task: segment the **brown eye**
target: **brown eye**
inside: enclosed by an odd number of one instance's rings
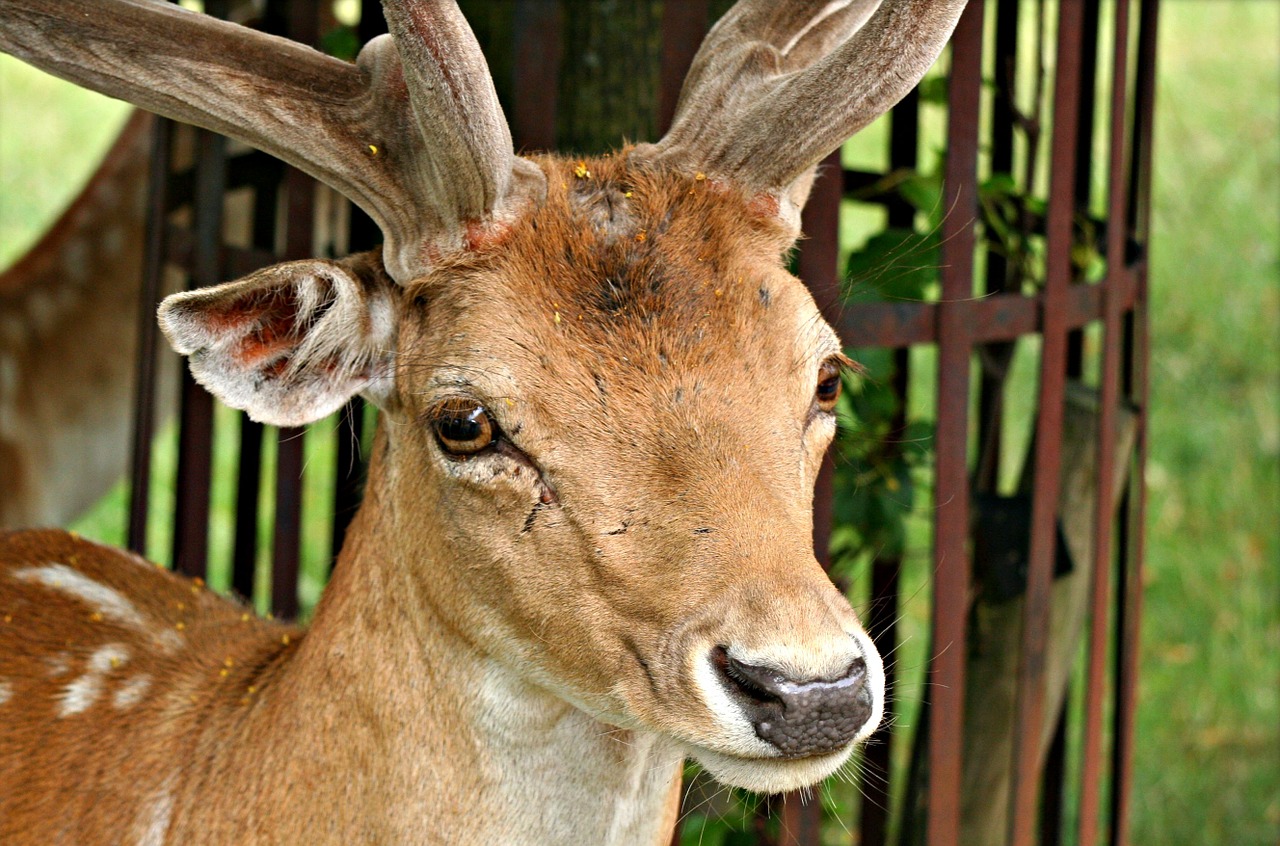
[[[497,430],[484,406],[472,400],[463,398],[450,398],[439,403],[432,412],[431,425],[441,446],[447,453],[458,456],[469,456],[481,451],[493,442]]]
[[[840,364],[833,360],[827,360],[821,367],[819,373],[819,379],[816,391],[816,404],[821,411],[829,413],[833,411],[841,392],[842,381]]]

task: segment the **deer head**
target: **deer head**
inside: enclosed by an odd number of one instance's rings
[[[385,0],[391,34],[368,43],[353,66],[291,43],[149,0],[5,0],[0,6],[0,47],[50,71],[163,114],[231,135],[272,153],[339,190],[372,216],[386,237],[381,249],[340,260],[279,264],[236,282],[170,297],[160,309],[161,326],[201,382],[222,400],[269,424],[299,425],[325,416],[359,393],[381,408],[381,430],[360,527],[408,581],[424,618],[455,631],[476,650],[605,723],[661,735],[729,783],[769,792],[813,783],[837,768],[880,721],[883,705],[882,660],[813,555],[811,505],[816,473],[833,436],[843,357],[840,340],[785,264],[817,161],[907,93],[943,49],[965,0],[742,0],[716,25],[697,54],[670,131],[662,140],[583,162],[516,156],[479,48],[450,0]]]

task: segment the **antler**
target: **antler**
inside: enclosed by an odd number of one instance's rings
[[[0,48],[50,73],[170,117],[229,135],[273,154],[337,189],[370,214],[385,235],[384,258],[388,272],[402,284],[422,272],[436,255],[461,246],[469,225],[501,222],[524,199],[545,191],[541,170],[516,157],[480,48],[453,0],[386,0],[385,9],[392,33],[368,43],[354,66],[293,42],[151,0],[0,0]]]
[[[698,51],[682,91],[672,128],[657,144],[638,147],[634,155],[676,167],[691,167],[738,182],[746,189],[777,194],[786,217],[796,220],[814,168],[826,155],[905,96],[936,60],[956,25],[967,0],[740,0],[713,28]]]

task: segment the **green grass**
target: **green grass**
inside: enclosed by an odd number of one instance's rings
[[[1178,2],[1164,3],[1156,133],[1156,174],[1151,265],[1153,322],[1147,566],[1137,755],[1134,789],[1134,843],[1275,844],[1280,836],[1280,391],[1280,4],[1268,2]]]
[[[1208,844],[1264,846],[1280,839],[1280,456],[1280,4],[1264,0],[1168,0],[1162,10],[1152,254],[1152,396],[1145,607],[1131,840],[1136,844]],[[18,257],[70,200],[123,119],[124,107],[34,73],[0,56],[0,266]],[[898,655],[905,665],[921,662],[925,636],[918,619],[927,605],[926,568],[919,579],[907,572],[912,612],[902,625],[915,633]],[[119,541],[123,522],[123,493],[117,492],[80,526],[88,534]],[[308,526],[308,558],[325,558],[327,526]],[[924,560],[928,522],[922,518],[911,532],[909,555]],[[312,465],[328,450],[323,431],[306,447]],[[910,719],[919,690],[903,690],[903,719]],[[150,547],[160,554],[168,543],[161,519]],[[223,521],[230,506],[225,484],[215,491]],[[317,593],[322,570],[303,583],[310,599]],[[324,479],[309,483],[307,497],[323,497]],[[236,422],[220,414],[218,426],[233,434]],[[158,462],[172,462],[172,446],[161,446]]]

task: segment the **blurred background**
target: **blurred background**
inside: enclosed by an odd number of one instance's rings
[[[1280,3],[1275,0],[1164,0],[1161,11],[1151,260],[1152,316],[1150,453],[1145,600],[1131,841],[1138,844],[1274,844],[1280,841]],[[0,270],[22,256],[78,192],[125,121],[126,107],[36,73],[8,57],[0,57]],[[78,525],[86,533],[118,544],[124,538],[119,495]]]

